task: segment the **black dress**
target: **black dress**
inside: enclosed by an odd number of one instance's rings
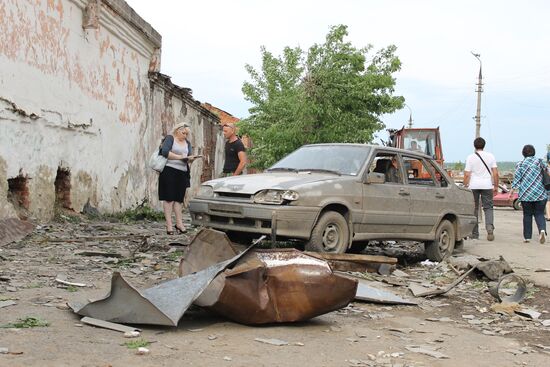
[[[159,200],[171,202],[173,201],[183,203],[187,188],[190,187],[190,180],[189,167],[186,163],[187,171],[185,171],[168,166],[165,166],[159,177],[158,188]],[[162,153],[168,155],[168,151],[172,148],[173,138],[170,134],[163,144]],[[188,155],[191,149],[189,142],[187,142],[188,146]]]

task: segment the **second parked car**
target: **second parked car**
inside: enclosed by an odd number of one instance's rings
[[[317,144],[304,146],[285,157],[263,173],[222,178],[205,182],[189,206],[193,224],[220,229],[234,236],[266,234],[281,239],[295,239],[304,241],[306,250],[339,253],[347,251],[352,245],[372,240],[414,240],[424,242],[427,258],[438,262],[453,252],[456,242],[470,235],[476,222],[473,198],[470,190],[458,187],[431,157],[420,153],[380,146],[353,144]]]

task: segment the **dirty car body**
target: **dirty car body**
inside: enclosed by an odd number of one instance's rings
[[[265,234],[282,239],[296,239],[304,241],[307,250],[341,253],[347,251],[353,244],[373,240],[413,240],[425,242],[427,255],[434,260],[440,260],[452,252],[455,243],[471,234],[475,222],[473,197],[470,190],[456,186],[444,170],[430,156],[400,149],[362,144],[315,144],[301,147],[278,162],[263,173],[215,179],[202,184],[196,197],[190,201],[189,208],[193,224],[219,229],[234,234],[254,235]],[[419,171],[431,173],[429,178],[421,176]]]

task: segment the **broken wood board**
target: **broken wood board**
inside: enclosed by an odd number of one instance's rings
[[[141,331],[140,329],[123,325],[94,318],[90,317],[83,317],[80,321],[82,323],[103,328],[117,331],[125,333],[128,332]]]
[[[352,254],[344,253],[345,254],[326,253],[312,252],[306,251],[305,253],[311,256],[322,259],[326,260],[343,261],[349,261],[353,262],[366,264],[370,263],[379,264],[397,264],[398,260],[397,258],[383,256],[371,255]]]

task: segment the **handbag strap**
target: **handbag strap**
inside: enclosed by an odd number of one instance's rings
[[[480,159],[484,165],[491,176],[492,176],[491,170],[490,170],[488,166],[482,158],[480,154],[477,152],[474,153],[480,158]]]

